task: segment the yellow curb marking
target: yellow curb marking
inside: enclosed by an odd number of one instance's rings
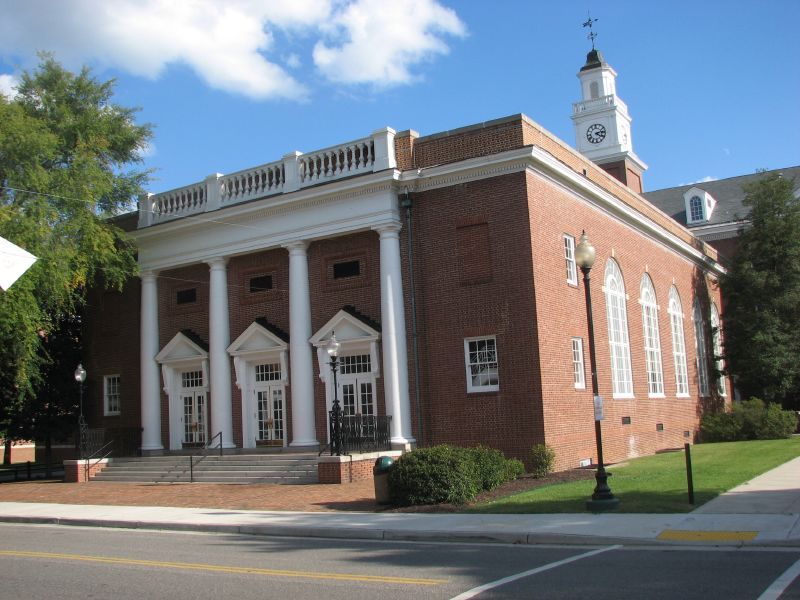
[[[694,541],[751,541],[758,535],[758,531],[703,531],[671,530],[668,529],[661,532],[656,539],[667,540]]]
[[[311,572],[241,567],[220,565],[156,561],[71,554],[23,551],[8,551],[0,550],[0,556],[22,557],[29,558],[45,558],[127,565],[148,566],[171,569],[180,569],[270,576],[333,580],[420,585],[438,585],[447,581],[442,579],[431,579],[365,575],[339,573]]]

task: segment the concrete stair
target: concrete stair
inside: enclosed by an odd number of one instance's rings
[[[258,483],[299,484],[318,483],[317,454],[282,453],[284,454],[262,454],[210,455],[200,460],[201,457],[194,457],[194,482],[211,483],[233,483],[237,484]],[[190,457],[186,455],[171,455],[152,457],[116,458],[91,481],[159,483],[191,482],[190,465]]]

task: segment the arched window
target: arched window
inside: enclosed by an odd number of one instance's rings
[[[622,274],[615,260],[609,259],[606,264],[604,279],[611,361],[613,397],[633,397],[633,390],[628,331],[626,307],[626,297]]]
[[[698,385],[700,396],[709,396],[708,373],[708,364],[707,349],[703,316],[699,300],[696,297],[693,306],[693,318],[695,333],[695,337],[697,369]]]
[[[690,200],[690,216],[689,222],[692,223],[704,220],[703,200],[698,196],[693,196]]]
[[[712,303],[711,308],[712,345],[717,382],[717,390],[720,395],[726,396],[726,382],[722,371],[724,367],[722,356],[722,348],[719,313],[716,305]]]
[[[642,308],[644,346],[648,379],[648,392],[650,396],[664,396],[663,374],[658,321],[658,310],[655,292],[651,279],[648,274],[644,274],[640,287],[640,301]]]
[[[669,295],[669,305],[668,310],[670,317],[672,340],[676,382],[676,394],[679,396],[689,396],[685,342],[683,324],[683,318],[682,307],[679,295],[677,290],[674,285],[670,290]]]

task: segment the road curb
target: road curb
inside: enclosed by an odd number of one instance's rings
[[[0,516],[0,522],[20,524],[48,524],[66,526],[133,529],[160,531],[193,532],[309,538],[387,541],[414,541],[419,542],[536,545],[574,545],[578,546],[607,545],[644,546],[703,546],[780,547],[800,547],[800,540],[755,540],[748,542],[699,542],[668,540],[661,540],[654,538],[629,538],[572,534],[542,533],[514,533],[498,531],[434,531],[373,528],[343,528],[284,525],[266,525],[210,524],[86,518],[33,516]]]

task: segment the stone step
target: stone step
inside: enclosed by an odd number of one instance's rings
[[[256,483],[267,484],[313,484],[318,483],[318,477],[290,477],[286,476],[276,477],[252,476],[253,477],[239,476],[223,477],[215,476],[211,477],[195,474],[194,483],[252,484]],[[137,483],[190,483],[190,475],[169,475],[157,478],[143,478],[138,476],[105,474],[101,473],[91,479],[91,481]]]

